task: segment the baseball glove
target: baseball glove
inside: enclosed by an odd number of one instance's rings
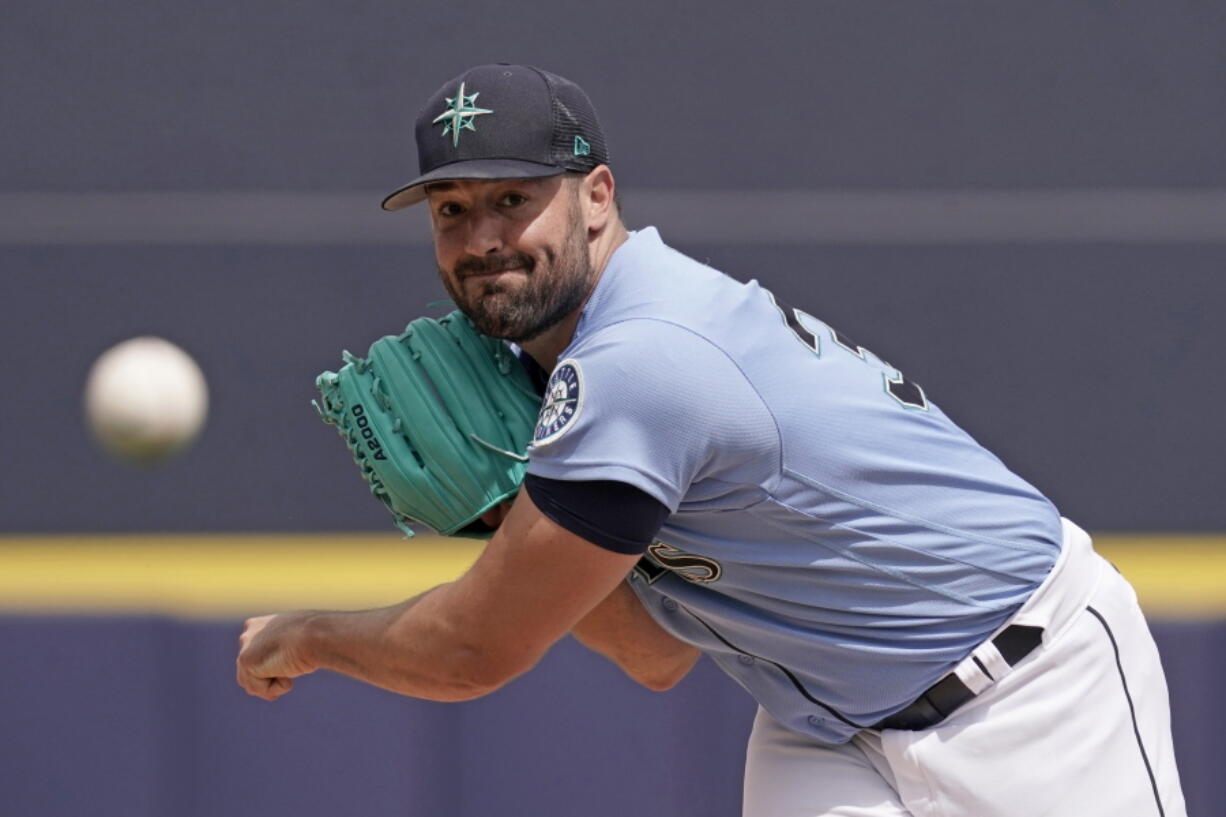
[[[373,494],[389,508],[398,527],[412,537],[411,523],[423,523],[441,534],[485,538],[492,532],[478,521],[481,515],[517,493],[526,470],[527,452],[541,402],[521,364],[505,343],[479,334],[465,315],[456,311],[440,319],[420,318],[410,323],[401,335],[384,337],[373,343],[365,359],[343,352],[344,365],[338,372],[325,371],[315,380],[322,399],[314,403],[323,421],[335,426],[352,453]]]

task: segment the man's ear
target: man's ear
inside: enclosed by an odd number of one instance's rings
[[[580,188],[582,204],[586,211],[588,228],[589,232],[601,232],[616,215],[615,192],[615,181],[611,170],[605,165],[601,165],[594,169],[582,180]]]

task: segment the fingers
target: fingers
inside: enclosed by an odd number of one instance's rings
[[[275,677],[273,678],[261,679],[264,684],[264,691],[259,697],[269,701],[274,701],[293,689],[293,683],[292,679],[283,677]]]
[[[243,656],[241,654],[236,662],[236,681],[248,694],[269,701],[274,701],[291,691],[294,685],[292,679],[285,677],[263,677],[257,674],[244,664]]]
[[[245,672],[240,668],[237,675],[238,684],[250,695],[270,702],[276,700],[293,689],[293,683],[291,679],[282,677],[266,678],[257,677]]]

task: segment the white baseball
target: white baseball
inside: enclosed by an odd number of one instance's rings
[[[193,358],[176,345],[158,337],[144,336],[124,341],[104,352],[91,368],[85,388],[85,409],[88,422],[97,439],[113,454],[129,461],[149,463],[161,460],[180,451],[192,442],[203,427],[208,407],[208,389],[203,373]]]

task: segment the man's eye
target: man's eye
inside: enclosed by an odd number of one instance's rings
[[[527,201],[527,197],[519,193],[512,192],[504,195],[501,199],[499,203],[504,206],[515,207],[521,205]]]
[[[460,214],[464,210],[461,206],[454,202],[445,202],[437,207],[437,213],[441,216],[455,216]]]

